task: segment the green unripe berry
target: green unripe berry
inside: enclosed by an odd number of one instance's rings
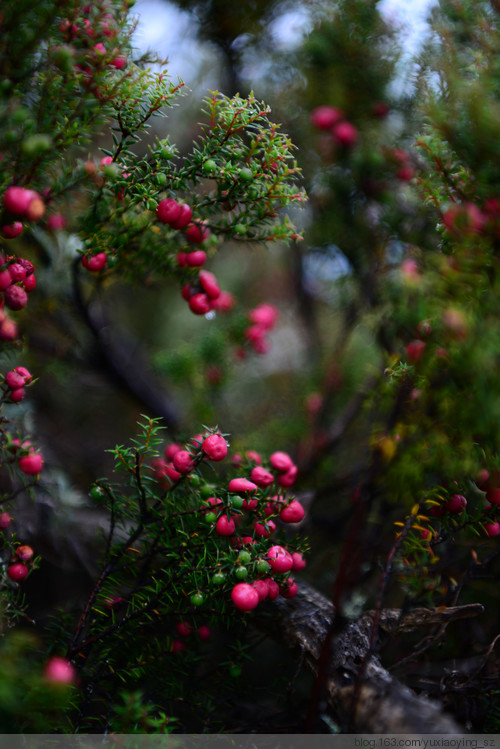
[[[189,477],[189,479],[190,485],[195,488],[196,488],[200,487],[202,479],[201,478],[198,474],[194,473]]]
[[[103,173],[105,177],[112,180],[119,176],[121,169],[119,165],[115,163],[107,164],[103,167]]]
[[[269,564],[266,560],[262,559],[258,559],[255,566],[257,572],[261,574],[264,574],[268,572],[271,568]]]
[[[191,604],[196,607],[203,605],[205,598],[203,594],[199,592],[197,592],[190,597]]]
[[[73,69],[73,55],[74,53],[73,48],[67,45],[62,45],[52,51],[52,59],[54,63],[59,69],[61,72],[68,73]]]
[[[231,502],[231,506],[235,509],[241,509],[243,506],[244,500],[242,497],[236,496],[232,496],[230,502]]]
[[[234,226],[234,233],[238,235],[246,235],[247,231],[247,227],[240,223]]]
[[[212,577],[212,583],[216,585],[221,585],[225,583],[226,577],[224,573],[220,572],[216,572]]]
[[[167,181],[167,177],[164,173],[159,173],[155,176],[155,180],[156,184],[162,187],[166,185]]]
[[[212,512],[210,512],[205,515],[205,521],[207,524],[211,524],[215,523],[217,519],[217,515]]]
[[[208,175],[212,174],[217,170],[217,166],[216,162],[212,159],[209,159],[203,164],[202,168],[203,172]]]
[[[242,671],[241,667],[238,665],[232,665],[229,670],[229,674],[231,677],[236,678],[240,676]]]
[[[207,499],[213,496],[215,496],[216,492],[216,487],[213,485],[206,484],[202,486],[201,487],[199,491],[199,492],[202,499]]]
[[[174,157],[174,149],[171,147],[163,147],[159,152],[159,157],[163,160],[168,160]]]
[[[248,569],[245,567],[241,566],[236,568],[235,573],[235,577],[239,580],[243,580],[247,578],[248,576]]]
[[[157,206],[156,200],[150,199],[146,202],[147,209],[151,211],[155,211]]]
[[[244,167],[238,171],[238,177],[242,180],[246,182],[250,182],[253,178],[253,173],[251,169],[247,167]]]
[[[250,563],[252,558],[250,553],[247,551],[243,550],[242,552],[241,550],[238,556],[238,561],[243,564],[247,564]]]
[[[21,124],[25,122],[31,115],[31,111],[27,108],[22,106],[18,106],[20,107],[16,108],[12,115],[12,122],[16,124]]]
[[[106,492],[105,491],[102,487],[98,486],[93,486],[90,490],[90,495],[93,500],[97,501],[102,500],[106,496]]]
[[[53,141],[50,135],[37,133],[29,136],[23,140],[21,148],[25,155],[31,158],[36,158],[43,155],[52,148]]]

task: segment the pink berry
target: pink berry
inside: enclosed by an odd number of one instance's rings
[[[230,492],[241,493],[246,493],[255,492],[257,489],[257,485],[245,478],[235,478],[229,481],[228,488]]]
[[[408,164],[400,166],[396,173],[397,178],[403,181],[410,181],[414,176],[414,171],[412,167]]]
[[[1,514],[0,512],[0,530],[5,530],[10,524],[12,520],[11,516],[6,512],[2,512]]]
[[[251,611],[259,604],[259,597],[258,593],[253,586],[247,583],[238,583],[233,588],[231,594],[232,601],[237,608],[242,611]]]
[[[489,537],[494,537],[500,534],[500,522],[496,521],[492,521],[494,522],[484,523],[484,529],[485,535]]]
[[[8,387],[12,389],[20,388],[24,386],[26,381],[24,377],[20,374],[14,370],[8,371],[5,377],[5,381]]]
[[[125,68],[127,63],[127,58],[123,55],[117,55],[112,61],[111,59],[110,65],[114,67],[118,70],[121,70]]]
[[[298,472],[297,466],[293,465],[289,470],[277,477],[277,483],[282,487],[287,488],[293,485],[295,482]]]
[[[296,500],[292,500],[282,511],[280,514],[280,518],[283,522],[288,523],[296,523],[300,522],[303,518],[305,513],[304,509],[300,503]]]
[[[267,559],[272,568],[275,572],[282,573],[290,571],[293,566],[293,558],[289,552],[281,546],[275,545],[268,550]]]
[[[43,467],[44,463],[44,459],[40,453],[30,453],[29,455],[21,457],[18,461],[18,465],[21,471],[27,475],[38,475],[41,471]]]
[[[261,326],[265,330],[269,330],[273,328],[279,316],[278,309],[273,305],[268,303],[264,303],[259,305],[248,313],[248,318],[253,324]]]
[[[199,639],[203,641],[207,641],[211,636],[211,632],[210,628],[206,625],[202,625],[198,628],[197,632]]]
[[[0,324],[0,340],[7,342],[15,340],[18,336],[18,327],[16,323],[9,318],[5,318]]]
[[[43,200],[39,194],[33,191],[30,191],[33,195],[32,199],[29,204],[25,214],[27,219],[31,221],[35,221],[39,219],[44,215],[46,208],[45,204]]]
[[[5,210],[10,213],[16,215],[25,215],[29,207],[30,203],[37,194],[32,191],[22,187],[12,186],[5,191],[3,198],[3,205]]]
[[[486,492],[486,499],[493,505],[500,505],[500,487],[489,487]]]
[[[298,571],[304,569],[306,565],[306,561],[304,559],[302,554],[298,552],[293,552],[292,555],[293,565],[292,569]]]
[[[160,201],[156,209],[156,216],[160,222],[172,225],[180,216],[181,212],[181,206],[174,198],[167,198]]]
[[[279,586],[279,591],[282,597],[287,598],[291,598],[295,596],[298,591],[298,587],[292,578],[288,578],[282,586]]]
[[[280,471],[285,472],[294,466],[293,460],[291,458],[287,453],[283,452],[275,452],[270,456],[269,461],[271,466],[276,470]]]
[[[28,369],[22,366],[18,366],[13,370],[15,373],[23,378],[23,384],[28,384],[33,378],[31,374]]]
[[[411,363],[416,364],[422,357],[424,353],[426,346],[425,342],[418,339],[415,339],[409,343],[406,347],[406,351],[408,359]]]
[[[24,399],[25,395],[25,393],[24,388],[16,388],[18,389],[13,389],[10,393],[10,400],[15,403],[17,403]]]
[[[271,601],[276,599],[280,593],[279,586],[272,578],[268,578],[264,581],[267,582],[268,588],[268,597]]]
[[[113,162],[113,157],[111,156],[106,156],[100,159],[100,166],[102,167],[111,165]]]
[[[188,622],[182,621],[176,625],[176,630],[180,636],[184,638],[189,636],[191,633],[191,626]]]
[[[251,450],[247,451],[246,450],[245,456],[248,460],[253,462],[257,464],[257,465],[261,465],[262,461],[262,459],[260,455],[257,451]]]
[[[259,597],[259,601],[261,601],[268,597],[269,591],[268,581],[260,579],[252,582],[252,587],[256,590]]]
[[[29,561],[34,556],[34,552],[31,546],[25,544],[18,547],[15,552],[17,557],[24,562]]]
[[[310,119],[313,126],[322,130],[329,130],[344,117],[344,113],[337,108],[326,105],[322,105],[317,107],[311,112]]]
[[[180,451],[182,449],[181,445],[180,445],[176,443],[170,443],[170,444],[166,446],[164,451],[165,457],[167,461],[171,461],[176,453]]]
[[[214,274],[210,272],[205,270],[201,270],[199,274],[199,279],[200,285],[204,292],[212,299],[217,299],[221,296],[221,291]]]
[[[17,263],[13,263],[7,268],[12,280],[12,283],[16,283],[22,281],[26,278],[27,273],[25,268],[21,264]]]
[[[197,250],[199,251],[194,251],[185,253],[186,264],[190,267],[200,267],[204,265],[207,257],[205,252],[201,250]]]
[[[8,269],[7,269],[0,271],[0,291],[3,291],[9,287],[12,283],[12,278]]]
[[[85,268],[91,272],[97,272],[103,269],[106,264],[107,260],[107,256],[105,252],[101,252],[93,256],[87,255],[83,255],[81,260],[82,264]]]
[[[173,228],[178,230],[186,228],[191,221],[192,215],[192,210],[190,206],[184,203],[179,203],[180,211],[178,217],[174,220],[169,222],[172,227]]]
[[[193,244],[200,244],[208,237],[210,233],[207,227],[200,221],[196,221],[188,225],[186,229],[186,239]]]
[[[191,310],[194,314],[203,315],[207,314],[212,308],[212,303],[209,297],[204,293],[197,293],[190,297],[188,303]]]
[[[180,450],[174,454],[173,461],[172,461],[175,468],[182,473],[188,473],[194,469],[195,465],[193,461],[192,456],[188,451],[184,450]]]
[[[73,665],[67,660],[64,658],[55,656],[50,659],[46,665],[44,673],[46,679],[52,683],[67,684],[73,684],[76,678],[76,671]]]
[[[205,438],[202,443],[201,448],[202,450],[209,459],[215,461],[221,461],[226,457],[228,450],[227,442],[223,436],[219,434],[212,434]]]
[[[173,653],[177,653],[186,650],[186,645],[182,640],[174,639],[172,643],[171,649]]]
[[[21,582],[28,576],[29,570],[27,566],[21,563],[16,563],[7,568],[7,575],[12,581],[17,582]]]
[[[55,213],[48,217],[47,222],[47,227],[52,231],[60,231],[65,228],[66,224],[66,220],[64,216],[60,213]]]
[[[228,519],[225,515],[221,515],[218,519],[215,528],[217,533],[221,536],[230,536],[234,534],[235,530],[235,522],[233,518]]]
[[[222,313],[229,312],[235,305],[235,297],[229,292],[225,291],[221,291],[219,296],[215,300],[213,304],[213,309]],[[201,284],[201,278],[200,281]]]
[[[250,479],[261,488],[265,488],[272,484],[274,480],[274,476],[268,471],[261,466],[255,466],[252,470],[250,474]]]
[[[5,303],[8,308],[14,311],[18,311],[26,306],[28,299],[27,293],[21,286],[11,285],[5,290],[4,295]]]
[[[276,529],[276,525],[273,520],[267,520],[265,524],[257,522],[254,527],[255,534],[260,537],[264,538],[268,538],[274,533]]]
[[[350,122],[344,121],[334,125],[330,132],[338,143],[347,148],[353,147],[356,143],[358,139],[358,131]]]
[[[446,510],[454,514],[461,514],[464,510],[467,504],[466,498],[462,495],[452,495],[452,496],[445,504]]]
[[[15,238],[21,234],[24,228],[22,222],[16,221],[11,224],[2,226],[0,230],[2,235],[6,239],[11,239]]]
[[[26,277],[22,285],[26,292],[30,293],[36,286],[36,278],[34,273],[32,273]]]

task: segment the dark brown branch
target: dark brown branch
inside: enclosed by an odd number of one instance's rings
[[[355,621],[347,622],[332,643],[326,688],[330,716],[341,725],[345,723],[351,708],[360,666],[366,662],[350,730],[361,733],[405,734],[410,733],[464,733],[462,729],[451,716],[445,714],[440,704],[415,693],[391,675],[383,666],[375,655],[370,655],[370,641],[374,612],[368,612]],[[272,616],[262,616],[256,620],[260,627],[289,647],[298,650],[308,668],[316,675],[323,642],[334,622],[334,607],[327,598],[310,586],[302,583],[298,593],[293,599],[277,600],[272,603]],[[381,634],[393,634],[398,631],[407,631],[423,626],[432,626],[479,614],[484,610],[480,603],[446,609],[418,609],[402,614],[400,610],[389,609],[380,611],[379,628]]]

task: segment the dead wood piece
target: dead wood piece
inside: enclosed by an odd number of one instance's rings
[[[327,678],[325,686],[330,714],[336,722],[343,725],[350,723],[350,731],[362,733],[427,733],[456,734],[465,732],[452,717],[444,713],[440,704],[414,692],[392,676],[370,651],[370,640],[373,612],[369,612],[356,621],[347,622],[332,639]],[[332,602],[312,587],[302,583],[297,595],[291,599],[273,601],[273,617],[263,616],[258,619],[259,625],[290,648],[298,648],[308,668],[317,675],[322,646],[334,622],[334,610]],[[422,626],[437,624],[480,613],[484,609],[479,603],[442,610],[420,609],[401,615],[401,610],[393,609],[381,612],[380,627],[383,632],[406,631]],[[359,678],[360,668],[363,668],[363,677]]]

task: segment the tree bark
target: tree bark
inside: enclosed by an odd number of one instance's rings
[[[458,734],[466,732],[451,716],[444,713],[442,705],[415,693],[391,675],[382,665],[378,657],[371,652],[370,643],[373,618],[373,612],[368,612],[355,621],[345,622],[332,638],[324,688],[330,716],[337,724],[348,727],[348,732],[375,734]],[[334,607],[326,597],[309,585],[302,583],[296,596],[291,599],[277,599],[272,604],[272,616],[263,616],[257,620],[260,626],[289,647],[297,650],[307,667],[317,676],[325,641],[335,629]],[[478,615],[484,608],[479,604],[443,609],[417,609],[402,615],[400,610],[382,610],[378,626],[380,633],[390,635],[397,631],[407,631],[424,626],[441,625],[453,620]]]

